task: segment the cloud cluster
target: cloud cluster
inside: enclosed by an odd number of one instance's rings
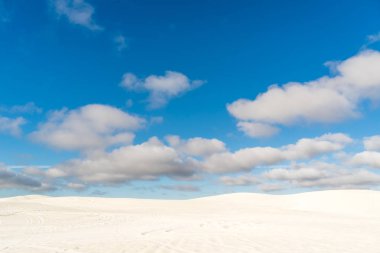
[[[313,139],[302,139],[293,144],[278,148],[266,147],[259,147],[247,148],[232,152],[227,151],[224,143],[216,139],[197,138],[183,139],[177,136],[166,136],[167,144],[154,137],[143,143],[134,145],[127,145],[94,155],[87,155],[80,159],[71,160],[45,171],[42,176],[52,179],[62,179],[69,180],[75,177],[76,183],[87,185],[105,185],[120,184],[136,180],[154,180],[164,177],[190,180],[203,173],[224,173],[249,171],[258,166],[271,165],[286,161],[294,161],[312,158],[322,154],[327,154],[341,150],[352,140],[344,134],[327,134]],[[237,180],[242,184],[251,182],[255,179],[232,179],[224,178],[226,184],[237,184]],[[228,179],[232,183],[227,183]]]
[[[30,189],[54,189],[47,187],[53,185],[57,187],[80,191],[93,186],[102,186],[117,185],[143,180],[157,180],[164,177],[179,180],[193,180],[208,174],[220,176],[219,181],[226,186],[253,186],[262,191],[276,191],[288,188],[346,188],[353,187],[358,188],[375,186],[380,183],[380,175],[355,165],[367,164],[373,167],[380,167],[380,154],[375,151],[364,151],[354,155],[347,163],[341,161],[328,163],[318,161],[318,156],[325,155],[329,160],[339,157],[332,155],[345,149],[353,140],[347,135],[340,133],[334,133],[312,138],[303,138],[292,144],[277,147],[253,147],[243,148],[232,152],[227,149],[224,143],[216,139],[197,138],[183,139],[176,135],[167,136],[164,142],[155,137],[139,144],[127,144],[97,153],[82,153],[82,157],[64,162],[48,169],[42,168],[25,168],[20,175],[16,176],[3,172],[2,177],[8,179],[3,181],[0,187],[15,187],[30,184]],[[161,187],[166,190],[189,191],[197,191],[198,187],[178,186]],[[72,117],[70,111],[65,113],[66,117],[83,118],[85,114],[78,113],[81,109],[77,109]],[[69,120],[73,125],[80,126],[83,122],[78,120],[73,123]],[[377,153],[372,157],[364,157],[368,152]],[[62,128],[61,124],[57,124],[57,130]],[[368,137],[365,141],[372,140],[376,138]]]
[[[21,189],[33,191],[41,191],[54,190],[54,187],[53,187],[48,184],[42,182],[33,177],[31,177],[26,174],[13,171],[7,168],[3,165],[0,165],[0,189],[8,188],[11,189]]]
[[[244,174],[232,176],[224,176],[220,178],[220,182],[227,186],[251,186],[265,192],[268,191],[275,191],[287,189],[315,188],[320,189],[351,188],[367,188],[380,185],[380,174],[372,172],[368,170],[357,168],[350,168],[345,165],[333,163],[319,162],[311,162],[309,163],[293,164],[293,165],[276,168],[268,169],[261,173],[256,175],[250,174]]]
[[[95,11],[93,6],[83,0],[53,0],[54,8],[58,16],[62,16],[66,17],[69,22],[73,24],[79,25],[94,31],[104,29],[95,23],[93,16]]]
[[[185,75],[181,73],[172,71],[166,71],[164,76],[151,75],[143,79],[140,79],[135,75],[131,73],[125,73],[122,78],[121,84],[120,85],[124,88],[131,91],[144,92],[149,92],[148,103],[148,107],[151,109],[155,109],[163,107],[173,98],[181,95],[202,85],[205,82],[201,80],[196,80],[192,81]]]
[[[165,145],[154,136],[146,142],[136,145],[124,146],[107,153],[82,159],[71,160],[48,171],[48,173],[52,173],[60,177],[74,177],[88,184],[100,184],[104,185],[111,184],[118,184],[128,182],[134,180],[153,180],[163,176],[175,178],[184,178],[192,176],[195,172],[196,167],[191,159],[187,157],[181,157],[176,150]]]
[[[247,171],[259,166],[267,166],[277,164],[284,161],[292,161],[310,159],[320,155],[340,151],[348,144],[352,142],[351,137],[340,133],[335,134],[328,134],[315,138],[304,138],[299,140],[294,144],[284,146],[279,148],[267,147],[259,147],[245,148],[232,152],[226,152],[214,154],[205,159],[202,165],[203,169],[210,172],[219,173]]]
[[[313,138],[302,138],[294,143],[277,147],[250,147],[229,151],[225,143],[217,139],[197,137],[185,139],[175,135],[168,135],[163,140],[153,137],[139,144],[133,144],[134,132],[145,125],[146,120],[111,106],[98,104],[91,104],[72,110],[64,109],[50,112],[46,121],[41,123],[36,131],[30,133],[30,138],[57,149],[81,151],[81,156],[49,168],[26,168],[19,172],[1,168],[0,173],[0,188],[19,188],[35,191],[53,190],[59,188],[81,191],[93,186],[119,185],[142,180],[157,180],[164,177],[177,180],[193,180],[209,174],[220,176],[219,181],[226,186],[246,186],[253,185],[261,191],[277,191],[288,187],[299,188],[326,188],[371,187],[379,184],[380,175],[362,167],[380,168],[379,135],[371,136],[363,139],[365,150],[354,155],[343,164],[339,162],[329,163],[315,162],[318,157],[325,155],[325,159],[335,159],[340,157],[336,154],[342,151],[354,141],[347,135],[342,133],[329,133]],[[182,185],[162,187],[161,189],[181,191],[196,191],[200,188]],[[273,168],[274,164],[281,167]]]
[[[295,166],[288,168],[281,168],[268,171],[263,174],[263,178],[287,183],[296,188],[308,188],[312,187],[325,188],[358,188],[376,185],[380,184],[380,175],[363,169],[345,169],[335,164],[321,163],[315,163],[307,165]]]
[[[364,166],[366,167],[380,169],[380,135],[375,135],[365,138],[364,137],[363,143],[365,150],[361,152],[357,153],[350,159],[350,163],[356,166]]]
[[[145,124],[145,120],[137,116],[131,115],[119,109],[110,106],[98,104],[91,104],[72,110],[65,109],[51,112],[46,122],[40,124],[37,130],[29,135],[34,140],[48,145],[54,148],[66,150],[76,150],[90,152],[88,151],[101,150],[112,145],[123,144],[128,144],[132,142],[134,137],[134,132]]]
[[[339,122],[349,118],[357,117],[360,113],[358,109],[359,103],[364,100],[378,100],[380,96],[380,53],[376,51],[366,50],[342,62],[335,62],[327,64],[336,75],[332,77],[325,76],[315,80],[303,83],[295,82],[291,82],[281,86],[273,85],[264,93],[258,95],[254,100],[244,99],[240,99],[226,106],[229,113],[239,121],[238,126],[240,130],[253,137],[262,137],[272,135],[278,132],[276,126],[281,125],[288,126],[304,122],[327,123]]]

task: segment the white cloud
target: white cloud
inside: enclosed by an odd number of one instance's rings
[[[332,64],[336,75],[332,77],[325,76],[309,82],[302,83],[294,82],[288,83],[282,86],[272,86],[264,93],[257,96],[254,100],[240,99],[226,106],[231,115],[240,121],[274,125],[284,125],[289,126],[305,122],[328,123],[339,122],[360,115],[358,108],[359,103],[364,100],[379,100],[380,94],[380,53],[376,51],[366,50],[344,61]]]
[[[376,135],[374,136],[368,137],[364,139],[363,143],[366,150],[373,151],[380,151],[380,135]]]
[[[2,165],[0,165],[0,189],[8,188],[9,189],[24,189],[34,191],[45,191],[54,190],[54,187],[53,187],[46,183],[42,182],[35,178],[31,177],[26,174],[20,173],[21,172],[16,172],[6,168]]]
[[[269,137],[274,135],[278,133],[279,129],[278,128],[268,124],[262,123],[258,123],[246,121],[241,121],[237,123],[238,129],[243,132],[247,135],[251,137]]]
[[[57,171],[61,171],[68,177],[74,177],[88,184],[119,184],[134,180],[153,180],[163,176],[178,178],[192,176],[195,172],[195,167],[190,159],[180,157],[176,150],[163,144],[156,138],[151,138],[150,140],[139,145],[125,146],[115,149],[109,153],[104,153],[100,155],[79,159],[69,161],[54,168]]]
[[[380,175],[366,170],[360,170],[356,171],[344,171],[340,173],[336,173],[335,175],[319,179],[319,180],[302,183],[300,185],[304,187],[311,187],[316,186],[320,187],[337,188],[367,188],[371,186],[375,186],[380,184]]]
[[[217,139],[209,139],[197,137],[195,138],[191,138],[186,140],[182,140],[179,136],[175,136],[167,136],[166,139],[170,146],[171,146],[177,150],[191,156],[208,156],[216,153],[225,152],[226,148],[224,143]]]
[[[139,117],[131,115],[114,107],[98,104],[90,104],[74,110],[69,110],[65,109],[58,111],[53,111],[45,122],[39,125],[38,130],[34,132],[30,135],[33,140],[43,143],[55,148],[67,150],[78,150],[87,152],[97,150],[101,150],[109,146],[120,144],[127,144],[131,143],[134,137],[133,131],[141,128],[145,121]]]
[[[340,133],[335,134],[325,134],[319,137],[313,138],[303,138],[299,140],[294,144],[287,145],[283,149],[284,154],[287,159],[292,160],[309,159],[319,155],[324,154],[330,153],[342,150],[346,146],[354,141],[348,136],[344,134]]]
[[[264,176],[269,179],[281,180],[294,181],[311,180],[315,180],[326,176],[326,172],[318,169],[312,168],[305,167],[307,168],[301,168],[294,170],[287,169],[283,168],[274,169],[264,173]]]
[[[281,150],[275,148],[269,147],[256,147],[252,148],[244,148],[232,153],[228,152],[214,154],[207,158],[202,164],[203,169],[209,172],[216,173],[237,172],[250,170],[258,166],[263,165],[270,165],[278,163],[285,159]]]
[[[95,11],[93,6],[83,0],[53,0],[54,7],[56,12],[60,16],[65,16],[71,23],[85,27],[91,30],[100,30],[104,29],[95,23],[93,16]]]
[[[357,165],[361,165],[368,166],[374,168],[380,168],[380,152],[372,151],[364,151],[354,155],[351,160],[351,163]]]
[[[0,116],[0,133],[5,133],[10,134],[14,136],[20,136],[22,132],[21,127],[22,125],[26,123],[26,120],[22,117],[12,118],[4,117]]]
[[[245,175],[233,176],[223,176],[218,180],[223,184],[229,186],[238,186],[255,185],[260,183],[260,179],[257,177],[250,174],[243,174]]]
[[[182,139],[178,136],[166,136],[167,145],[154,137],[140,144],[117,147],[112,150],[101,152],[96,155],[85,153],[82,158],[70,160],[47,169],[28,168],[24,169],[23,174],[49,182],[54,182],[56,186],[79,190],[98,185],[112,185],[123,184],[137,180],[155,180],[166,177],[178,180],[192,180],[206,173],[232,173],[247,172],[256,168],[266,169],[259,175],[243,174],[235,176],[227,175],[223,176],[218,180],[223,184],[229,186],[242,186],[253,185],[261,191],[272,191],[279,190],[289,187],[301,188],[308,187],[327,188],[354,187],[369,187],[379,183],[380,175],[366,170],[348,167],[351,163],[342,165],[319,162],[309,159],[314,159],[321,155],[330,155],[328,159],[333,159],[335,154],[343,149],[353,141],[348,135],[339,134],[327,134],[314,138],[303,138],[292,144],[276,148],[272,147],[256,147],[244,148],[231,153],[227,150],[224,143],[216,139],[197,138]],[[374,158],[363,157],[361,162],[380,167],[380,157],[380,153],[373,152],[377,154]],[[190,191],[190,188],[174,187],[168,190]],[[277,164],[283,164],[282,167],[272,168]],[[307,164],[296,164],[305,160]]]
[[[354,107],[345,97],[334,90],[295,83],[291,83],[282,87],[274,86],[269,89],[266,93],[260,95],[254,100],[240,99],[228,106],[229,112],[235,117],[240,120],[251,120],[268,123],[276,124],[291,125],[300,121],[325,122],[336,122],[355,115]]]
[[[244,148],[231,153],[232,152],[226,152],[214,154],[207,158],[205,160],[202,164],[203,167],[206,171],[219,173],[232,172],[247,171],[259,166],[265,166],[277,164],[284,161],[292,161],[310,159],[323,154],[328,154],[342,150],[346,145],[352,142],[351,138],[343,134],[337,133],[339,134],[326,134],[316,138],[305,138],[301,139],[294,144],[287,145],[279,148],[267,147],[262,147]]]
[[[275,169],[265,172],[262,176],[267,179],[280,181],[284,181],[291,184],[294,187],[299,187],[336,188],[366,188],[380,184],[380,175],[363,169],[342,169],[339,165],[324,163],[314,163],[309,165],[294,166],[286,169]]]
[[[142,80],[137,77],[131,73],[127,73],[122,76],[121,86],[129,90],[134,91],[149,92],[148,103],[148,107],[151,109],[155,109],[163,107],[169,102],[172,98],[177,97],[185,93],[202,85],[205,81],[197,80],[191,81],[188,77],[181,73],[172,71],[166,71],[164,76],[151,75]]]

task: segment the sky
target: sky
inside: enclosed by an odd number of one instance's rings
[[[234,192],[251,192],[281,194],[330,189],[380,189],[380,2],[373,0],[302,1],[194,0],[0,0],[0,197],[29,194],[182,199]]]

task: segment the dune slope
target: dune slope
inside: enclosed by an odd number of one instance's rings
[[[281,196],[245,193],[232,194],[188,200],[153,200],[94,198],[27,196],[0,199],[0,253],[39,253],[56,252],[76,253],[179,252],[224,252],[307,253],[311,252],[322,253],[334,253],[338,252],[353,253],[378,253],[380,248],[380,192],[361,190],[339,190],[315,192]]]

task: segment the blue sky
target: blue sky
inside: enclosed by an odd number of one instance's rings
[[[0,196],[21,194],[88,195],[169,198],[183,198],[237,191],[284,193],[336,188],[363,188],[378,189],[380,182],[380,149],[379,106],[380,76],[376,73],[380,66],[380,3],[376,1],[256,1],[198,1],[182,0],[148,1],[58,0],[16,1],[0,0]]]

